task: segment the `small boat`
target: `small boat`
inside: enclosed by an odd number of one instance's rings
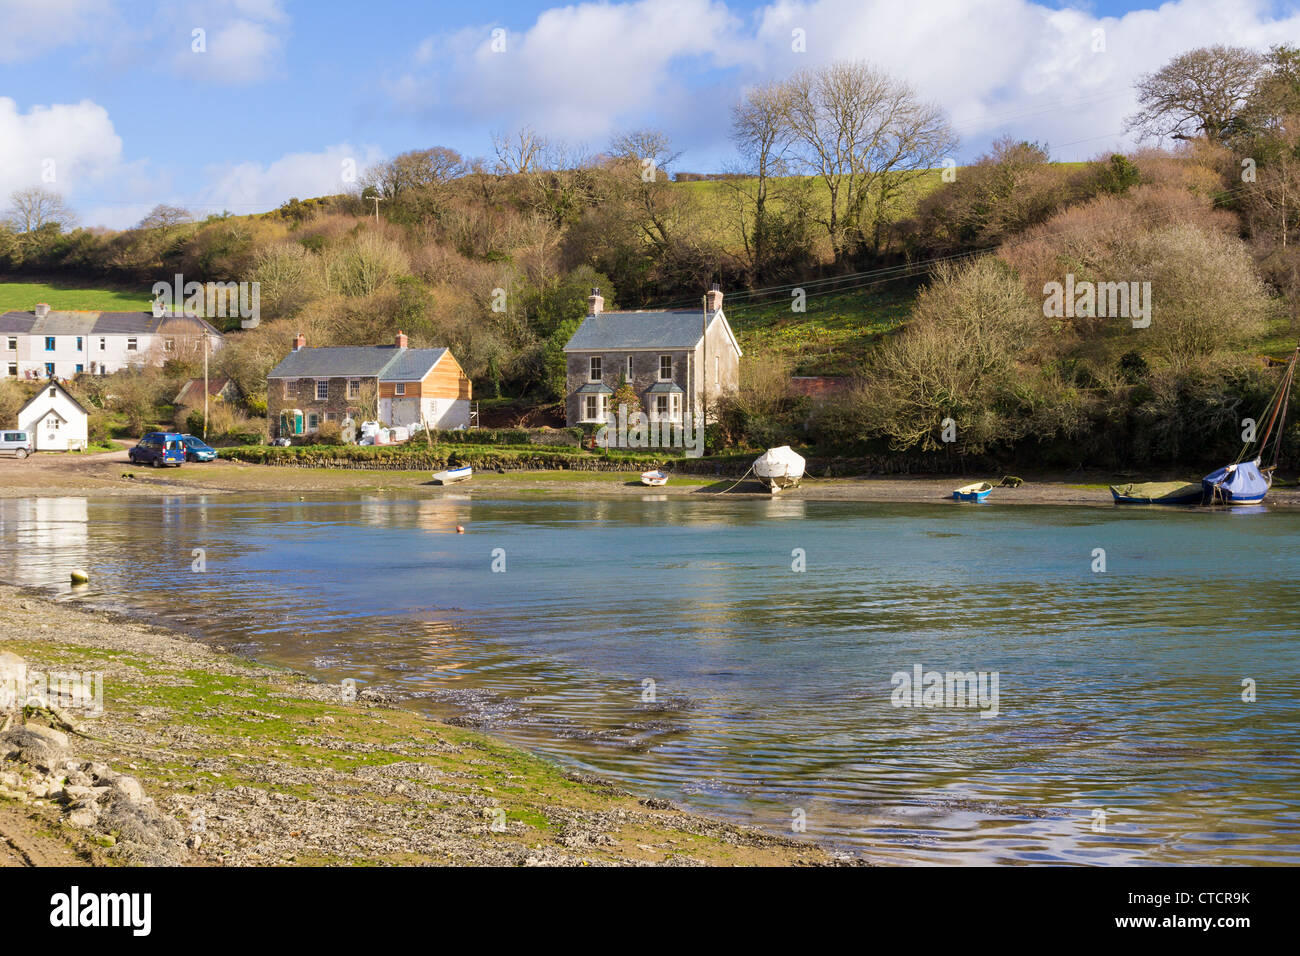
[[[754,462],[752,469],[756,477],[767,486],[771,494],[776,494],[785,488],[797,486],[803,477],[806,462],[804,458],[796,453],[788,446],[781,446],[767,451]]]
[[[643,485],[656,487],[665,485],[669,476],[668,474],[658,470],[654,470],[641,473],[640,480]]]
[[[1115,502],[1121,504],[1188,505],[1201,504],[1205,494],[1201,483],[1173,482],[1146,482],[1110,486],[1110,490]]]
[[[952,491],[953,500],[982,502],[987,498],[995,486],[985,481],[966,485]]]
[[[1236,461],[1205,476],[1201,481],[1207,504],[1247,505],[1261,503],[1271,487],[1279,460],[1288,405],[1300,351],[1299,345],[1286,364],[1279,386],[1259,420],[1268,419],[1265,432],[1257,447],[1258,451],[1253,460],[1245,460],[1251,444],[1247,442]],[[1264,466],[1263,461],[1270,451],[1270,438],[1272,442],[1270,464]]]
[[[434,473],[432,481],[436,484],[444,485],[468,479],[472,477],[472,466],[462,466]]]

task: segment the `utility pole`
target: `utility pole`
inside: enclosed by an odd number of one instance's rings
[[[707,357],[708,297],[706,293],[702,298],[702,327],[703,357],[701,375],[701,385],[703,396],[703,403],[701,411],[701,449],[703,453],[706,440],[708,391],[707,386]]]
[[[209,410],[208,406],[209,400],[209,379],[208,332],[204,328],[203,336],[204,378],[204,405],[203,428],[202,438],[206,443]]]
[[[379,225],[379,203],[386,200],[377,194],[371,197],[375,204],[375,214],[376,224]]]

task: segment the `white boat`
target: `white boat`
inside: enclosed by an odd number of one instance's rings
[[[782,489],[797,486],[804,474],[805,459],[796,453],[788,446],[781,446],[767,451],[755,461],[752,467],[755,476],[767,486],[772,494],[779,493]]]
[[[433,483],[443,485],[472,478],[472,466],[463,466],[459,467],[438,472],[433,474]]]
[[[653,470],[642,473],[640,477],[641,483],[648,486],[661,486],[665,485],[668,479],[668,474],[657,470]]]

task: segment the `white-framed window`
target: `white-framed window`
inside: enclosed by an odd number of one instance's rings
[[[7,349],[11,351],[16,351],[18,347],[18,340],[17,336],[9,336],[7,339]]]
[[[602,358],[598,356],[592,356],[589,361],[589,381],[594,382],[598,382],[602,380]]]
[[[584,397],[584,421],[600,421],[606,418],[606,396],[602,394],[589,394]]]
[[[286,379],[283,382],[283,398],[288,399],[293,398],[293,381]]]
[[[669,396],[661,394],[656,396],[656,416],[661,419],[666,419],[669,415],[669,411],[670,407]]]
[[[137,338],[133,337],[127,338],[126,351],[137,351],[138,347]]]
[[[631,382],[633,378],[633,356],[629,355],[626,360],[626,377],[628,382]]]
[[[318,413],[310,413],[307,417],[307,427],[309,431],[316,431],[319,426],[320,419]]]
[[[164,340],[164,351],[169,353],[174,351],[175,345],[174,339],[169,338]]]
[[[106,337],[99,337],[99,351],[106,351]]]
[[[660,381],[670,381],[672,378],[672,359],[671,355],[659,355],[659,364],[658,377]]]
[[[715,355],[715,383],[720,382],[720,356]]]
[[[347,397],[350,399],[357,399],[360,395],[360,380],[348,380],[347,391]]]
[[[405,383],[395,383],[394,390],[394,394],[397,396],[405,396]]]
[[[328,394],[329,384],[328,380],[317,380],[315,383],[315,396],[317,401],[323,401],[328,399]]]
[[[675,393],[671,395],[671,401],[670,405],[671,409],[671,414],[674,419],[680,418],[681,408],[680,404],[681,400],[681,396]]]
[[[8,375],[17,377],[18,373],[18,366],[16,362],[8,364]]]

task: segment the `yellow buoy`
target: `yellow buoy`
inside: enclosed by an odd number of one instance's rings
[[[74,569],[71,573],[71,581],[73,585],[86,584],[89,582],[89,576],[86,571],[79,569]]]

